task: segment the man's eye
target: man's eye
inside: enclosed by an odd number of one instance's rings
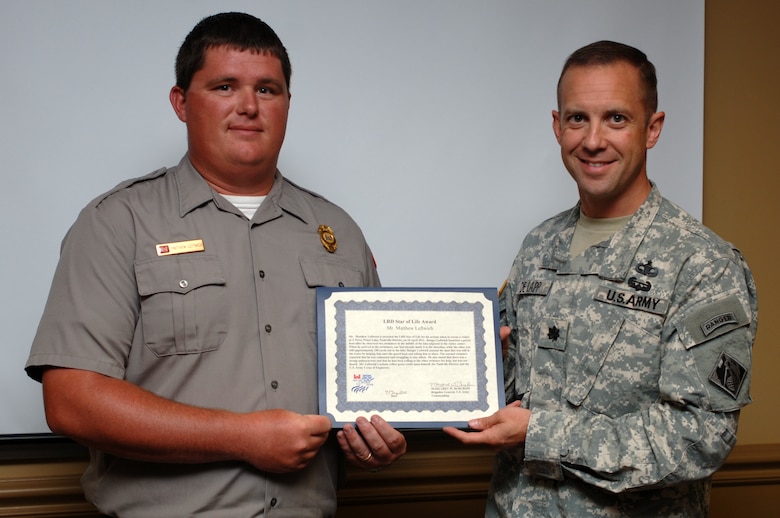
[[[620,124],[625,122],[626,118],[622,115],[618,114],[614,114],[613,116],[612,114],[611,120],[613,123]]]
[[[584,121],[584,117],[581,115],[577,114],[570,116],[570,121],[574,123],[581,123]]]

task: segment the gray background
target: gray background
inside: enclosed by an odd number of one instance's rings
[[[197,0],[0,0],[0,143],[5,199],[0,208],[1,267],[5,298],[0,316],[3,334],[0,368],[0,434],[46,433],[38,384],[28,379],[22,370],[47,294],[62,238],[83,204],[125,178],[139,176],[165,165],[175,165],[185,151],[185,129],[168,105],[175,55],[186,33],[204,16],[229,9],[249,12],[266,20],[284,40],[293,64],[291,113],[279,167],[286,176],[342,205],[362,227],[374,253],[384,285],[399,287],[500,287],[525,233],[537,222],[576,203],[576,189],[562,165],[551,127],[551,110],[555,108],[555,86],[562,63],[572,50],[598,39],[613,39],[637,46],[648,54],[659,70],[660,108],[668,113],[660,143],[650,152],[649,172],[664,194],[697,216],[701,215],[704,15],[704,0],[600,0],[596,1],[466,0],[213,1]]]

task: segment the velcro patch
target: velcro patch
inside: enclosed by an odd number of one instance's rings
[[[547,295],[552,285],[552,281],[536,280],[531,279],[529,280],[521,280],[517,282],[517,295]]]
[[[644,295],[625,290],[621,290],[608,285],[603,285],[599,287],[594,295],[594,300],[634,310],[638,310],[660,315],[664,315],[667,311],[669,306],[669,302],[663,298],[654,297],[650,294]]]
[[[709,336],[720,327],[724,325],[734,324],[738,324],[738,320],[734,312],[727,312],[715,316],[702,323],[700,326],[705,336]]]
[[[709,381],[723,390],[736,400],[747,373],[747,369],[739,362],[727,353],[723,352],[719,357],[712,371],[709,376]]]
[[[686,316],[682,326],[690,337],[691,342],[684,340],[688,348],[726,333],[732,330],[749,324],[750,320],[737,296],[732,294],[722,299],[710,303]]]

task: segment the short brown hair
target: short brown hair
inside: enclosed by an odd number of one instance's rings
[[[175,63],[176,85],[186,92],[195,73],[204,66],[206,50],[217,47],[226,46],[243,51],[248,50],[272,55],[280,60],[287,87],[289,91],[291,75],[291,66],[288,54],[280,39],[270,26],[258,18],[244,13],[229,12],[213,15],[202,19],[189,33],[180,47]]]
[[[585,46],[572,53],[565,62],[558,81],[557,94],[558,108],[560,109],[561,94],[560,90],[562,78],[568,69],[576,66],[607,65],[622,61],[635,66],[639,71],[641,83],[644,87],[644,99],[645,105],[648,110],[648,117],[657,111],[658,106],[657,79],[655,67],[648,59],[645,53],[633,47],[618,42],[602,40]]]

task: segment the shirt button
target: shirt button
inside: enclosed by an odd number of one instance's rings
[[[183,289],[188,287],[188,281],[186,280],[180,280],[179,283],[180,288],[182,288]]]
[[[279,385],[278,381],[275,380],[271,382],[271,386],[273,389],[277,389]]]
[[[271,325],[266,325],[265,327],[265,331],[268,333],[270,333],[272,329]]]
[[[258,273],[258,274],[260,278],[264,278],[265,276],[265,272],[262,270],[261,269]]]
[[[277,500],[276,498],[272,498],[270,501],[270,503],[271,507],[275,507],[277,504]]]

